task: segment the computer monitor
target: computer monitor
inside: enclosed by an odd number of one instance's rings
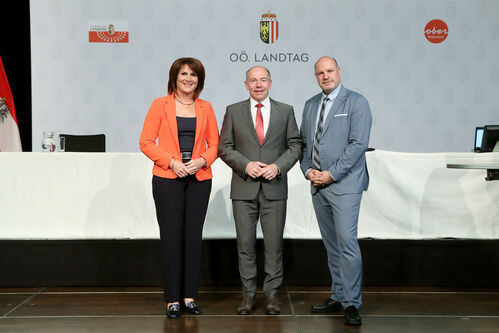
[[[480,148],[481,152],[490,152],[494,151],[495,152],[499,152],[499,125],[485,125],[484,128],[482,140]]]
[[[475,152],[479,152],[481,148],[482,140],[483,135],[484,127],[476,127],[475,131],[474,150]]]

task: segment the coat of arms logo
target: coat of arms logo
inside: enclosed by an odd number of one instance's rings
[[[271,44],[277,41],[279,32],[279,23],[276,18],[276,15],[269,12],[261,15],[260,28],[260,38],[264,43]]]

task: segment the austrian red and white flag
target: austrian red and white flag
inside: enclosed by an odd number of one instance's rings
[[[3,63],[0,56],[0,152],[21,152],[22,149],[17,121],[13,99],[11,91],[3,65]]]

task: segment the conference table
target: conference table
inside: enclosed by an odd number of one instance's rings
[[[151,187],[152,162],[140,153],[73,153],[67,152],[35,153],[0,153],[0,239],[154,239],[159,238]],[[447,238],[499,239],[499,182],[484,182],[484,170],[470,169],[448,169],[447,164],[499,165],[499,154],[451,153],[407,153],[376,150],[366,154],[370,178],[369,190],[363,195],[359,220],[358,238],[395,239],[424,239]],[[303,239],[319,239],[320,235],[312,205],[309,183],[305,180],[297,164],[288,172],[289,195],[284,238]],[[230,196],[231,171],[219,158],[213,165],[213,186],[203,234],[204,239],[236,238]]]

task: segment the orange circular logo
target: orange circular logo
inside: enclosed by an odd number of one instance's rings
[[[425,25],[424,33],[427,40],[433,43],[440,43],[444,41],[447,37],[448,33],[448,28],[447,24],[443,21],[438,19],[434,19],[427,23],[426,27]]]

